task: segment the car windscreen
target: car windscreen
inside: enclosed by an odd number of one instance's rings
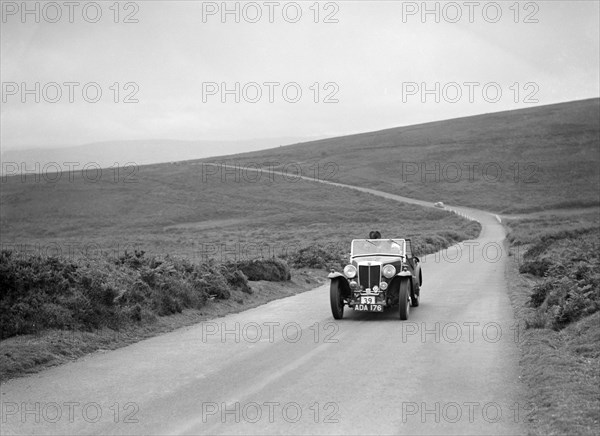
[[[354,240],[352,243],[352,256],[387,254],[388,255],[402,256],[406,253],[403,252],[403,240],[376,239],[378,240]]]

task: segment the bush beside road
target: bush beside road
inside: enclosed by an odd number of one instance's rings
[[[252,263],[253,283],[244,273],[245,265],[220,264],[213,261],[197,264],[180,258],[148,256],[144,252],[126,253],[118,258],[72,259],[15,253],[5,250],[0,253],[0,285],[4,291],[0,295],[0,326],[3,352],[0,358],[0,378],[5,378],[36,370],[100,349],[114,348],[213,316],[241,310],[314,287],[324,279],[313,272],[305,270],[296,270],[297,280],[290,283],[291,273],[286,263],[279,260],[256,260]],[[286,290],[268,283],[286,281]],[[271,275],[275,266],[280,275]]]
[[[598,434],[600,423],[600,305],[599,217],[598,211],[593,212],[540,216],[507,221],[513,261],[508,265],[507,282],[516,317],[521,329],[520,341],[522,376],[528,387],[529,401],[536,408],[529,417],[533,434]]]

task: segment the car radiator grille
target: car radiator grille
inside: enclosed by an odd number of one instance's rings
[[[361,287],[365,288],[371,288],[376,285],[379,285],[380,279],[380,265],[372,266],[360,265],[358,273],[359,273],[359,283]]]

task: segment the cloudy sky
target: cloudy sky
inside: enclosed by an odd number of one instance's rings
[[[159,1],[115,2],[77,2],[72,11],[62,3],[29,2],[30,12],[23,15],[20,2],[2,2],[1,55],[2,94],[1,137],[2,149],[77,145],[99,141],[144,139],[237,140],[258,138],[335,136],[461,116],[595,97],[599,97],[599,3],[595,1],[481,2],[471,10],[462,2],[429,2],[427,6],[432,12],[423,16],[420,2],[366,1],[336,2],[229,2],[226,7],[234,12],[222,16],[221,2]]]

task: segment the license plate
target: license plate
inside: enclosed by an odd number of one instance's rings
[[[358,311],[377,312],[383,312],[383,306],[380,304],[358,304],[354,306],[354,310]]]
[[[361,304],[376,304],[376,297],[372,296],[362,296],[361,299]]]

